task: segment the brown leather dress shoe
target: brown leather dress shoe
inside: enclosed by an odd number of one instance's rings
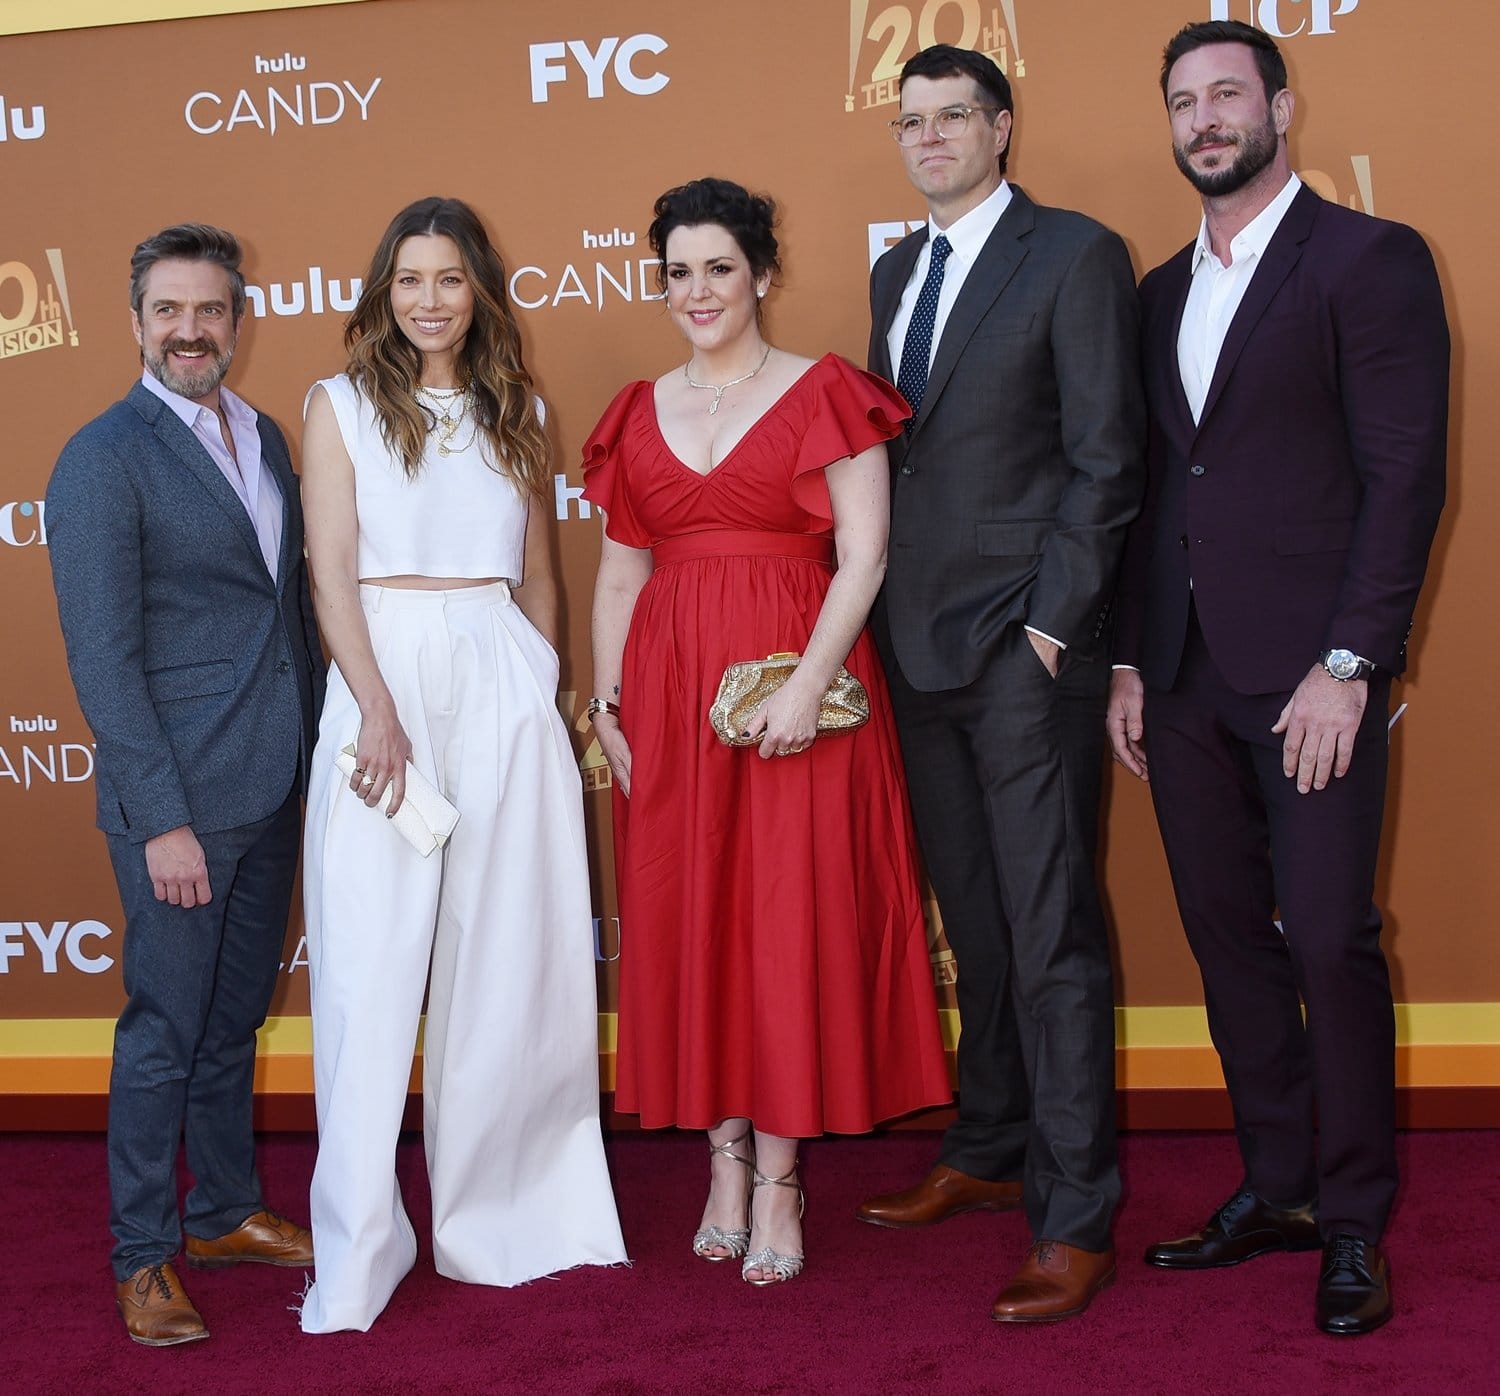
[[[203,1239],[188,1234],[186,1241],[187,1263],[196,1268],[221,1268],[245,1262],[263,1263],[286,1267],[311,1267],[314,1263],[312,1237],[307,1229],[266,1209],[250,1215],[233,1231],[214,1239]]]
[[[115,1286],[117,1308],[133,1341],[148,1346],[168,1346],[207,1338],[209,1334],[201,1316],[185,1293],[171,1263],[163,1263],[142,1267]]]
[[[858,1219],[872,1224],[896,1228],[932,1225],[960,1213],[975,1211],[1004,1211],[1017,1209],[1021,1204],[1022,1186],[1019,1181],[989,1181],[967,1175],[939,1164],[917,1185],[898,1192],[880,1195],[864,1202],[855,1210]]]
[[[1053,1322],[1083,1313],[1095,1296],[1115,1279],[1115,1259],[1113,1249],[1094,1253],[1063,1243],[1042,1239],[1034,1244],[1012,1282],[999,1294],[992,1308],[992,1317],[999,1322]]]

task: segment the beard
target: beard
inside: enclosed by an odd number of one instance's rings
[[[170,340],[163,344],[158,354],[143,351],[144,362],[151,373],[171,391],[192,401],[201,398],[217,388],[226,375],[232,360],[233,344],[221,352],[211,341],[205,339],[197,341]],[[203,352],[208,356],[198,368],[178,373],[169,362],[168,355],[177,352]]]
[[[1200,136],[1185,147],[1174,144],[1173,153],[1178,168],[1200,194],[1209,197],[1219,197],[1235,193],[1246,186],[1273,163],[1276,157],[1278,138],[1273,118],[1268,114],[1265,123],[1244,132],[1219,132]],[[1204,145],[1230,140],[1236,148],[1233,160],[1212,170],[1200,170],[1193,167],[1189,157]]]

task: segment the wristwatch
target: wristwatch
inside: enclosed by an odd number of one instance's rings
[[[1372,662],[1357,655],[1348,649],[1334,648],[1323,650],[1317,658],[1330,677],[1339,682],[1369,679],[1375,667]]]

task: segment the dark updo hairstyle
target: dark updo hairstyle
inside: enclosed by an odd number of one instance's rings
[[[666,243],[671,232],[680,227],[715,225],[728,230],[748,262],[754,279],[779,274],[778,242],[774,235],[776,208],[770,197],[752,194],[738,183],[707,176],[668,190],[655,201],[653,220],[648,231],[648,242],[661,263],[657,271],[660,288],[666,289]]]

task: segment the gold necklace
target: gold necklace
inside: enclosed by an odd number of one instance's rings
[[[684,377],[690,387],[711,390],[716,394],[714,400],[708,409],[708,415],[715,415],[726,392],[732,387],[752,379],[763,369],[769,357],[771,347],[768,343],[761,360],[754,369],[721,385],[699,382],[693,379],[688,370],[688,364],[684,365]]]
[[[471,404],[468,385],[461,388],[449,390],[438,390],[422,386],[417,389],[419,398],[435,417],[434,432],[440,434],[437,444],[438,453],[444,457],[465,450],[472,444],[478,428],[476,422],[470,440],[459,446],[454,446],[453,441],[464,422]]]

